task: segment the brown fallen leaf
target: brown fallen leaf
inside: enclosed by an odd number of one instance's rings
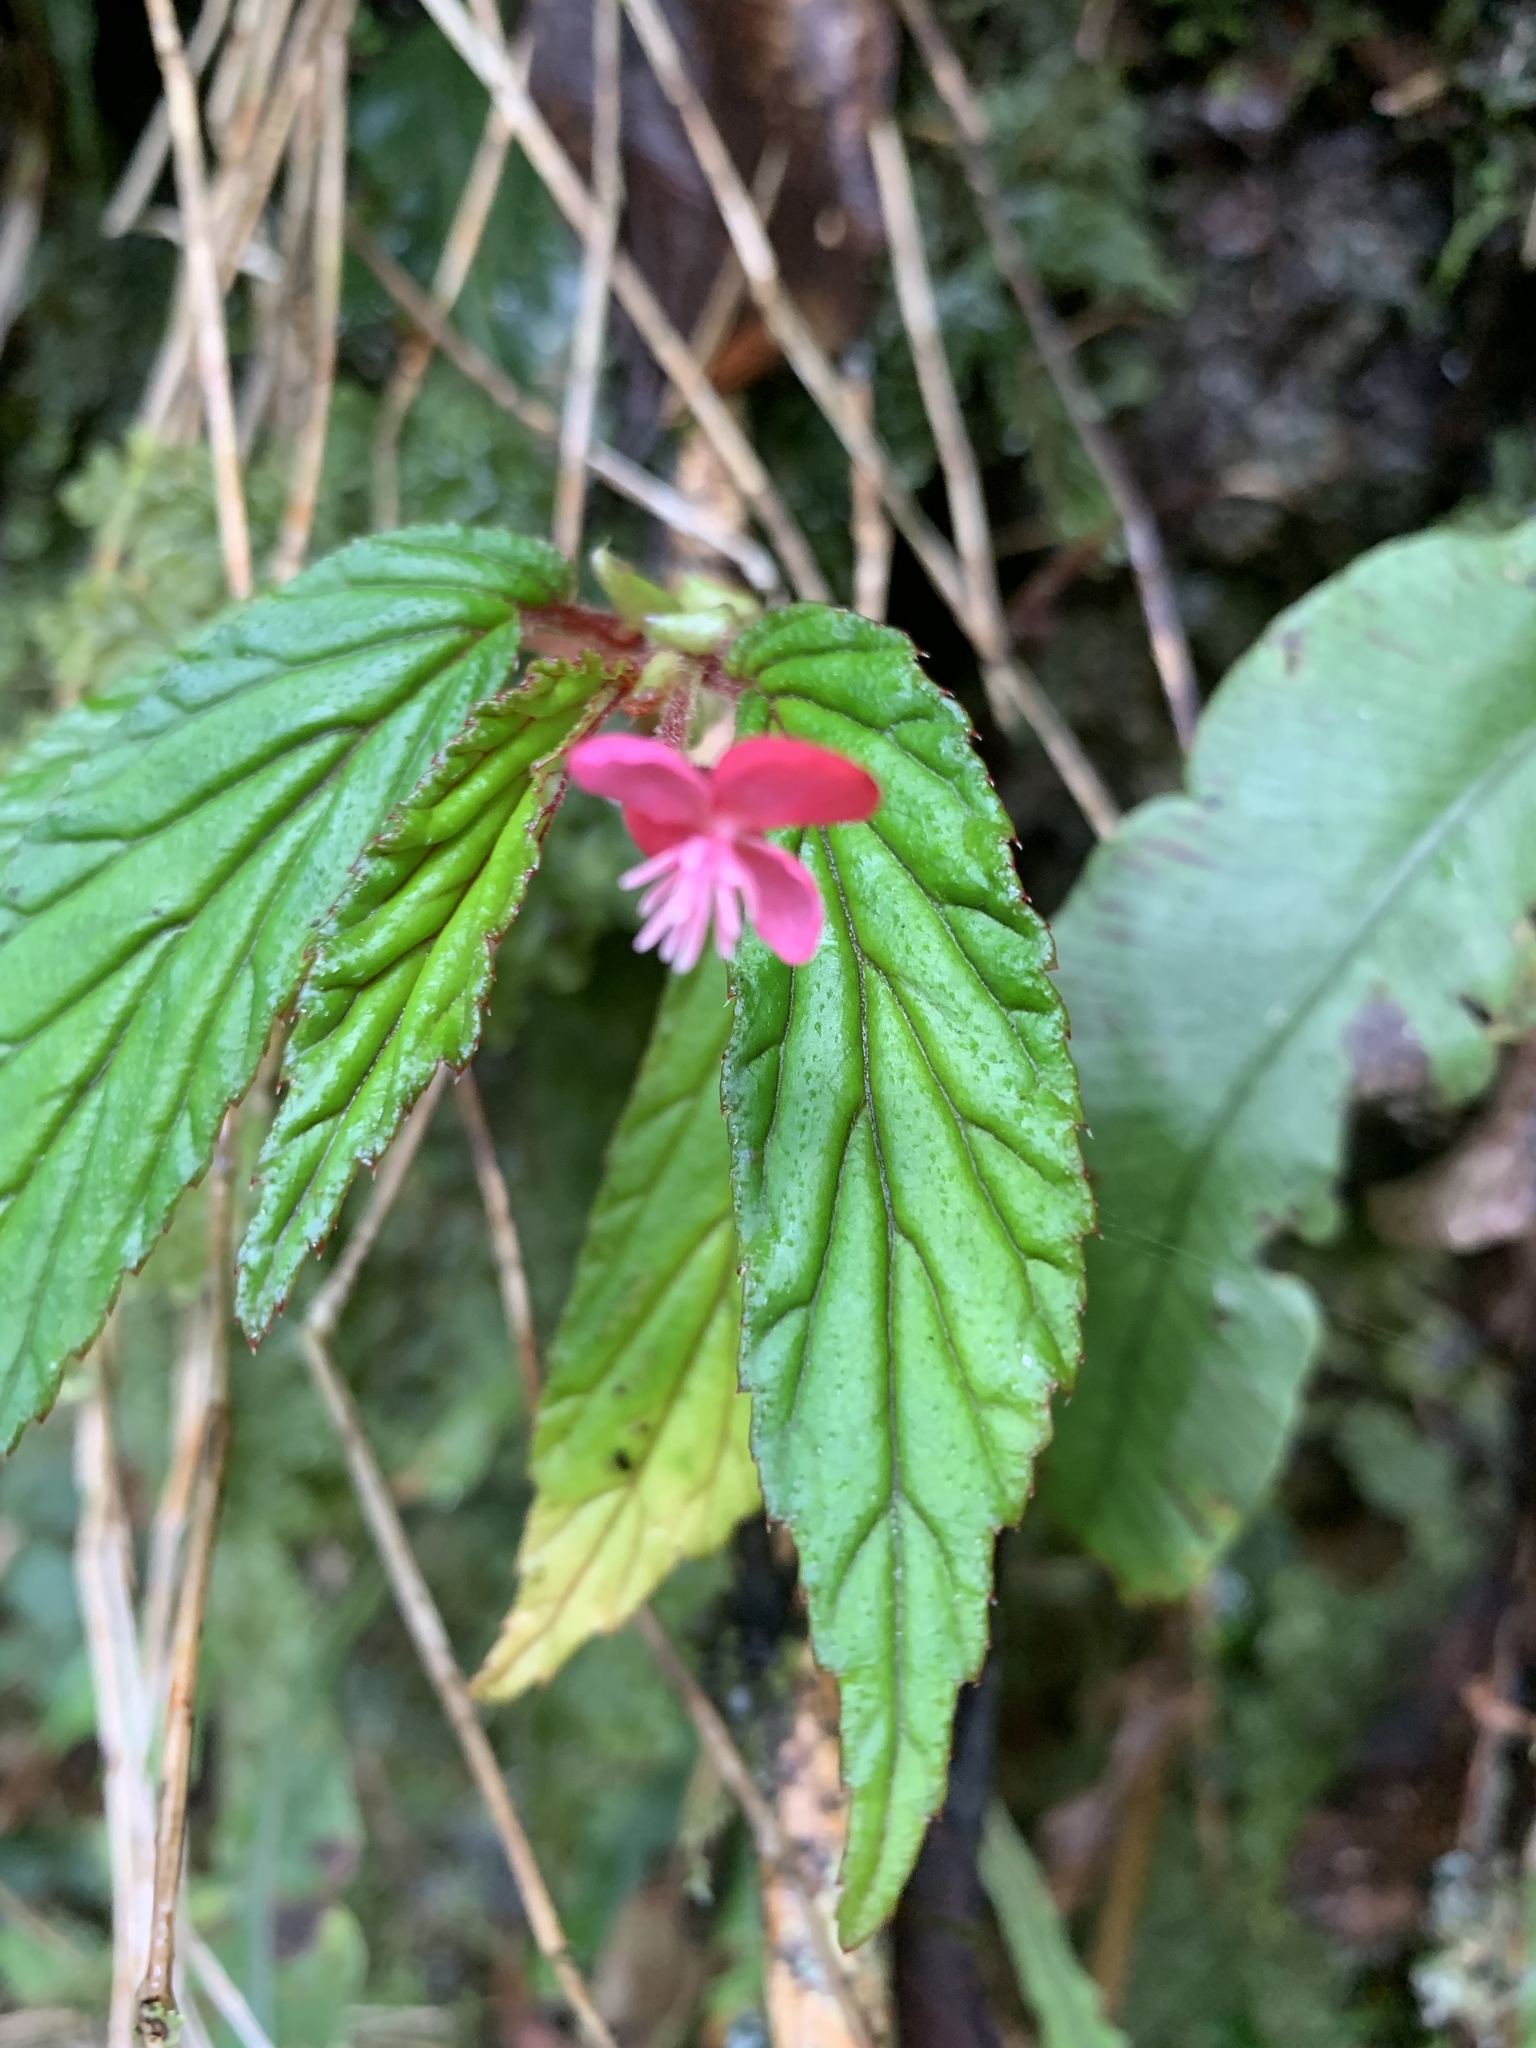
[[[1447,1250],[1467,1254],[1510,1242],[1536,1227],[1536,1040],[1526,1040],[1509,1059],[1488,1108],[1445,1155],[1417,1173],[1373,1188],[1367,1197],[1367,1213],[1375,1231],[1388,1245],[1405,1250]]]

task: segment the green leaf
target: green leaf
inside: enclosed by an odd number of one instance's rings
[[[161,675],[160,665],[104,691],[90,694],[38,727],[14,753],[0,763],[0,880],[17,846],[45,814],[63,788],[76,764],[101,750],[120,719]],[[20,914],[8,904],[0,889],[0,939],[20,921]]]
[[[353,861],[475,707],[501,687],[518,650],[517,602],[548,602],[563,593],[567,571],[549,548],[498,534],[440,527],[359,543],[212,628],[101,736],[13,847],[0,888],[0,1198],[0,1440],[6,1445],[53,1401],[62,1363],[92,1341],[125,1271],[146,1258],[182,1189],[204,1170],[225,1107],[248,1087],[276,1016],[293,998],[315,925],[337,898]]]
[[[1516,968],[1516,933],[1536,896],[1536,524],[1492,541],[1440,532],[1375,550],[1282,616],[1237,666],[1207,712],[1188,769],[1189,793],[1145,804],[1093,858],[1056,928],[1087,1112],[1103,1239],[1090,1248],[1085,1370],[1046,1467],[1050,1503],[1134,1596],[1173,1597],[1198,1582],[1262,1494],[1283,1452],[1318,1334],[1319,1310],[1305,1285],[1260,1263],[1266,1245],[1281,1228],[1327,1229],[1350,1096],[1413,1083],[1417,1066],[1447,1100],[1463,1098],[1487,1078],[1492,1054],[1475,1009],[1497,1010]]]
[[[720,1066],[731,1018],[723,966],[711,955],[688,977],[670,979],[646,1058],[615,1136],[569,1300],[552,1348],[531,1455],[536,1494],[519,1551],[519,1596],[475,1683],[483,1698],[506,1699],[547,1678],[590,1636],[618,1628],[682,1559],[714,1551],[760,1497],[747,1439],[749,1403],[736,1387],[740,1302],[726,1132],[720,1104]]]
[[[1081,1964],[1037,1862],[1005,1807],[994,1799],[985,1817],[977,1867],[1011,1957],[1020,1989],[1038,2021],[1042,2048],[1130,2048],[1127,2036],[1103,2017],[1098,1988]]]
[[[1033,1459],[1049,1431],[1049,1394],[1075,1367],[1083,1233],[1091,1214],[1076,1143],[1077,1097],[1046,929],[1024,902],[1009,854],[1010,825],[974,753],[963,711],[922,676],[907,640],[849,615],[803,605],[768,617],[737,641],[731,665],[748,683],[739,728],[780,731],[836,749],[874,773],[884,797],[873,821],[802,835],[798,849],[821,886],[829,918],[815,959],[793,971],[753,940],[742,948],[725,1086],[745,1284],[742,1383],[753,1396],[753,1444],[770,1513],[790,1524],[799,1549],[817,1659],[841,1679],[843,1767],[853,1798],[840,1924],[846,1946],[866,1938],[892,1906],[944,1787],[954,1696],[985,1654],[994,1532],[1023,1512]]]
[[[326,927],[307,972],[284,1062],[285,1094],[260,1160],[261,1200],[241,1250],[237,1311],[249,1335],[259,1337],[281,1304],[306,1253],[328,1235],[358,1165],[377,1161],[441,1061],[463,1067],[477,1047],[496,945],[520,906],[564,782],[564,752],[608,714],[616,695],[595,655],[577,664],[535,663],[524,681],[481,707],[366,853]]]

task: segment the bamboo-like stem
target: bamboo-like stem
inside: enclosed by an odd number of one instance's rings
[[[335,374],[346,212],[345,197],[347,128],[347,35],[352,13],[351,0],[346,0],[321,41],[319,56],[320,122],[314,219],[313,356],[310,367],[307,410],[296,445],[286,503],[271,567],[272,578],[278,585],[290,580],[303,564],[313,524],[323,468]]]
[[[101,217],[100,232],[108,239],[118,238],[131,231],[144,211],[164,167],[171,140],[166,105],[163,97],[156,106]],[[228,19],[231,0],[205,0],[186,47],[187,64],[194,81],[200,79],[211,58]]]
[[[353,1487],[406,1628],[485,1803],[519,1891],[531,1931],[592,2048],[616,2048],[569,1950],[563,1927],[489,1741],[476,1713],[441,1617],[413,1553],[390,1490],[365,1435],[355,1403],[330,1354],[328,1339],[425,1133],[442,1086],[441,1068],[381,1166],[370,1202],[341,1259],[311,1305],[300,1328],[301,1342],[315,1387],[340,1439]]]
[[[635,1626],[680,1699],[723,1784],[737,1802],[749,1826],[760,1861],[778,1874],[798,1895],[826,1985],[837,2002],[851,2040],[860,2048],[872,2048],[868,2019],[849,1982],[845,1960],[816,1896],[816,1887],[806,1873],[770,1802],[763,1796],[715,1706],[676,1649],[651,1608],[642,1605],[634,1616]]]
[[[635,263],[621,250],[615,253],[612,276],[614,293],[712,445],[774,547],[798,597],[828,601],[829,588],[803,532],[773,484],[752,443],[671,321]],[[533,103],[525,82],[516,76],[505,51],[475,25],[460,0],[423,0],[424,6],[503,111],[527,157],[581,241],[589,240],[597,203]]]
[[[593,15],[593,101],[591,157],[595,205],[591,233],[587,241],[559,441],[559,463],[554,504],[553,537],[556,548],[573,562],[580,552],[585,509],[587,472],[606,333],[612,266],[623,199],[621,155],[620,0],[595,0]]]
[[[498,107],[490,105],[477,150],[453,218],[432,285],[432,301],[445,319],[451,314],[479,248],[501,180],[513,133]],[[399,443],[404,421],[418,394],[436,345],[432,337],[418,326],[402,340],[399,356],[381,402],[372,451],[373,526],[382,531],[400,524]]]
[[[541,1387],[540,1361],[520,1240],[480,1094],[472,1070],[466,1069],[455,1084],[455,1099],[468,1141],[491,1242],[505,1321],[517,1354],[527,1415],[531,1421],[537,1411]]]
[[[1071,342],[1040,284],[1006,206],[990,152],[990,128],[983,106],[927,0],[896,1],[959,132],[961,162],[981,213],[997,267],[1023,313],[1043,363],[1122,524],[1154,659],[1180,744],[1189,748],[1199,714],[1198,684],[1156,518],[1102,416],[1096,400],[1075,361]]]
[[[987,609],[982,592],[974,591],[957,554],[926,517],[784,287],[775,256],[760,215],[700,94],[687,73],[676,38],[656,0],[624,0],[624,6],[662,90],[678,113],[721,214],[764,322],[855,463],[879,479],[884,505],[977,650],[989,703],[1005,731],[1031,726],[1093,829],[1103,836],[1118,822],[1118,809],[1101,778],[1034,677],[1012,656],[999,611]]]
[[[144,0],[163,81],[185,238],[184,264],[213,465],[217,513],[228,587],[236,600],[249,596],[253,587],[250,544],[231,384],[223,295],[214,243],[195,88],[171,0]]]
[[[553,442],[558,436],[558,418],[542,401],[522,392],[503,370],[459,332],[411,277],[354,219],[347,228],[350,245],[408,317],[430,337],[436,348],[498,405],[534,433]],[[735,562],[755,589],[769,594],[780,586],[776,565],[761,546],[692,505],[680,492],[600,442],[588,450],[591,472],[618,494],[631,500],[674,531],[691,536]]]
[[[137,2030],[144,2048],[171,2040],[177,2004],[174,1979],[177,1914],[181,1887],[200,1648],[228,1439],[228,1361],[231,1306],[234,1112],[225,1117],[208,1178],[208,1333],[210,1352],[209,1390],[201,1461],[188,1519],[187,1551],[171,1643],[154,1854],[154,1874],[145,1970],[138,1992]]]

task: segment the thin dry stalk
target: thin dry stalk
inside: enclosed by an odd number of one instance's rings
[[[680,117],[717,204],[764,322],[856,464],[879,478],[884,504],[977,650],[989,703],[1005,731],[1030,725],[1094,830],[1103,836],[1118,822],[1118,810],[1104,783],[1033,676],[1011,657],[997,618],[974,591],[956,553],[928,520],[786,291],[763,223],[705,104],[688,75],[676,38],[655,0],[623,0],[659,84]]]
[[[466,1069],[456,1083],[455,1098],[468,1140],[491,1242],[505,1321],[517,1353],[527,1414],[531,1420],[537,1410],[541,1387],[540,1361],[520,1241],[481,1097],[472,1070]]]
[[[296,445],[285,508],[270,571],[278,585],[290,580],[303,564],[314,519],[324,461],[335,373],[346,213],[345,194],[347,127],[347,34],[353,9],[345,4],[321,42],[319,68],[321,112],[313,238],[314,270],[312,322],[313,352],[308,383],[308,408]]]
[[[534,433],[552,441],[558,437],[558,422],[551,408],[521,391],[502,369],[457,331],[411,276],[354,220],[348,226],[349,244],[407,316],[432,340],[434,346],[501,408]],[[692,505],[685,495],[600,442],[589,450],[588,463],[595,476],[673,530],[696,539],[735,562],[754,588],[769,594],[779,587],[778,569],[762,547]]]
[[[231,163],[243,157],[252,143],[294,0],[265,0],[256,11],[250,35],[242,44],[233,38],[229,64],[222,66],[209,99],[209,123],[222,159]]]
[[[171,136],[164,99],[158,102],[101,217],[100,230],[105,238],[116,239],[131,231],[141,217],[164,168]],[[200,79],[218,43],[230,12],[230,0],[206,0],[186,45],[187,64],[194,80]]]
[[[846,1961],[817,1898],[817,1888],[805,1871],[773,1808],[758,1787],[717,1709],[691,1672],[652,1610],[646,1605],[636,1611],[634,1624],[680,1699],[723,1784],[737,1802],[750,1829],[759,1858],[798,1894],[823,1976],[840,2009],[849,2036],[858,2048],[871,2048],[871,2028],[848,1980]]]
[[[281,9],[281,20],[286,21],[292,0],[237,0],[233,18],[205,103],[205,126],[222,156],[228,156],[227,132],[231,114],[249,74],[251,52],[264,26]]]
[[[1147,1762],[1128,1794],[1093,1943],[1089,1970],[1099,1988],[1105,2017],[1113,2021],[1123,2002],[1163,1810],[1168,1768],[1178,1729],[1172,1725]]]
[[[774,547],[798,597],[827,602],[831,594],[804,533],[788,509],[747,436],[632,260],[620,249],[613,262],[613,290],[662,369],[683,394],[687,407],[713,445]],[[597,203],[533,103],[524,81],[516,76],[503,48],[477,28],[460,0],[422,0],[425,8],[501,107],[527,157],[581,241],[589,240]]]
[[[0,351],[4,346],[23,301],[28,266],[41,224],[43,200],[49,174],[49,153],[46,138],[40,130],[25,129],[15,139],[0,199]]]
[[[172,1639],[160,1772],[160,1801],[155,1834],[154,1875],[145,1971],[138,1991],[138,2035],[145,2048],[170,2040],[178,2001],[173,1980],[176,1930],[184,1854],[188,1787],[193,1741],[199,1654],[228,1438],[228,1353],[230,1310],[234,1114],[225,1117],[208,1178],[208,1318],[212,1366],[202,1456],[189,1517],[186,1558]]]
[[[211,198],[214,243],[221,289],[227,290],[238,269],[240,255],[254,233],[285,154],[297,112],[314,89],[319,39],[336,8],[350,5],[352,0],[303,0],[275,68],[275,77],[248,149],[239,154],[227,146]],[[172,320],[149,383],[141,410],[141,424],[159,434],[176,412],[193,352],[193,325],[184,299]]]
[[[746,278],[732,247],[726,255],[690,339],[694,353],[707,370],[730,335],[747,294]],[[770,137],[762,152],[751,185],[752,198],[765,224],[770,223],[789,162],[790,150],[782,138]],[[680,395],[673,389],[663,407],[662,420],[666,427],[674,426],[684,410]]]
[[[592,167],[595,204],[592,231],[587,241],[559,444],[559,464],[554,505],[553,538],[556,548],[572,561],[579,555],[585,513],[587,458],[592,438],[606,333],[612,266],[623,199],[620,147],[621,95],[620,85],[621,15],[618,0],[596,0],[593,12],[593,64]]]
[[[978,464],[965,424],[945,351],[906,154],[894,122],[882,119],[871,124],[868,134],[902,317],[943,475],[964,583],[970,598],[969,636],[979,657],[989,702],[1004,729],[1021,719],[1033,728],[1095,832],[1105,837],[1118,823],[1118,810],[1111,795],[1032,674],[1011,652],[1011,638],[997,585],[995,551]]]
[[[107,1385],[111,1330],[93,1359],[95,1369],[75,1427],[75,1477],[81,1505],[75,1543],[75,1572],[95,1698],[112,1889],[113,1957],[107,2048],[130,2048],[133,2037],[136,1991],[148,1934],[154,1858],[154,1813],[148,1770],[148,1713],[139,1674],[132,1604],[132,1543],[118,1484]]]
[[[984,108],[926,0],[897,0],[938,91],[957,124],[962,164],[979,208],[997,267],[1024,315],[1040,357],[1120,519],[1157,669],[1181,746],[1191,745],[1199,712],[1198,684],[1155,516],[1101,416],[1098,404],[1075,362],[1071,343],[1035,274],[1022,241],[1008,213],[990,153],[990,129]]]
[[[481,139],[447,236],[432,287],[432,300],[446,319],[462,290],[484,234],[499,187],[512,137],[510,126],[494,104],[488,110]],[[399,444],[403,423],[421,387],[434,351],[433,338],[418,328],[405,338],[381,403],[372,452],[373,524],[377,530],[386,530],[400,523]]]
[[[239,403],[239,426],[242,454],[248,455],[275,396],[286,377],[291,359],[302,353],[302,337],[299,333],[297,284],[305,239],[315,226],[315,191],[321,120],[319,68],[310,67],[308,90],[297,108],[284,159],[282,208],[277,253],[280,275],[275,286],[257,287],[253,295],[257,336]]]
[[[389,1487],[368,1443],[352,1396],[331,1357],[327,1340],[425,1133],[441,1082],[441,1069],[432,1091],[419,1103],[381,1168],[370,1205],[341,1258],[301,1325],[300,1338],[315,1386],[340,1439],[355,1492],[405,1625],[485,1803],[516,1883],[532,1931],[588,2041],[596,2048],[616,2048],[568,1948],[562,1924],[514,1805],[493,1750],[476,1714],[444,1625],[410,1545]]]
[[[854,553],[853,610],[879,623],[886,618],[893,547],[893,530],[885,512],[877,480],[855,464],[850,467],[851,531]],[[861,345],[852,352],[843,369],[852,399],[872,429],[875,417],[872,356],[867,346]]]
[[[179,1934],[187,1962],[206,1994],[211,2005],[245,2048],[274,2048],[272,2043],[243,1994],[228,1974],[211,1948],[185,1921]]]
[[[184,267],[195,334],[214,475],[216,504],[228,586],[235,599],[248,598],[253,587],[250,544],[231,385],[222,288],[212,237],[212,222],[206,185],[196,93],[171,0],[145,0],[165,92],[185,238]]]
[[[159,1496],[151,1533],[141,1641],[146,1697],[157,1704],[163,1691],[179,1565],[207,1430],[207,1412],[214,1385],[214,1360],[207,1302],[199,1302],[186,1311],[175,1382],[170,1464]]]
[[[884,117],[870,123],[867,139],[876,178],[901,314],[944,478],[956,546],[976,614],[986,614],[990,638],[999,646],[1006,644],[992,538],[977,459],[964,420],[940,331],[939,319],[906,152],[894,122]]]

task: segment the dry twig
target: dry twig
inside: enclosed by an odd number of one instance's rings
[[[878,482],[856,464],[850,468],[851,534],[854,549],[853,610],[877,622],[886,618],[893,547],[893,531],[885,513]],[[874,425],[874,394],[871,354],[863,344],[852,353],[844,368],[851,395],[871,429]]]
[[[973,612],[972,639],[982,660],[990,700],[1016,704],[1047,746],[1061,776],[1100,835],[1111,831],[1118,818],[1113,800],[1074,742],[1066,746],[1048,736],[1055,714],[1034,677],[1009,656],[1010,639],[997,581],[995,552],[978,463],[964,420],[941,335],[938,314],[906,152],[895,123],[883,118],[872,123],[868,135],[903,321],[945,480],[952,525]]]
[[[257,102],[261,113],[246,147],[232,120],[223,140],[220,171],[211,195],[212,234],[221,292],[233,282],[242,252],[257,227],[285,153],[298,111],[315,89],[319,40],[338,7],[350,6],[353,0],[303,0],[277,61],[269,94],[255,48],[247,68],[248,82],[258,81],[266,98]],[[141,410],[141,423],[155,433],[163,432],[175,413],[193,351],[194,331],[185,301],[173,317],[150,380]],[[286,19],[287,0],[267,0],[281,8]]]
[[[827,602],[830,592],[805,535],[777,491],[750,440],[671,321],[633,261],[621,249],[613,260],[613,290],[659,364],[683,395],[688,408],[709,439],[773,545],[798,596]],[[460,0],[423,0],[424,7],[500,106],[526,155],[578,236],[585,242],[590,236],[597,203],[534,105],[524,80],[517,77],[504,48],[475,25]]]
[[[104,238],[115,239],[131,231],[145,209],[164,168],[171,137],[164,98],[156,106],[101,217],[100,228]],[[200,79],[223,32],[230,10],[230,0],[206,0],[186,45],[186,62],[194,80]]]
[[[244,2048],[274,2048],[244,1995],[228,1974],[211,1948],[185,1921],[178,1934],[190,1968],[201,1984],[213,2008],[230,2028]]]
[[[208,1406],[213,1396],[215,1365],[207,1302],[199,1302],[186,1311],[175,1381],[170,1462],[157,1504],[151,1535],[140,1641],[146,1696],[151,1703],[159,1702],[163,1689],[178,1571],[206,1436]]]
[[[400,307],[446,357],[502,409],[540,437],[553,440],[559,435],[556,415],[541,401],[522,392],[500,367],[455,329],[430,298],[355,220],[347,228],[350,245]],[[687,534],[734,561],[754,587],[767,593],[778,587],[778,574],[770,556],[756,543],[697,509],[683,494],[600,442],[589,450],[588,463],[595,476],[675,531]]]
[[[178,2010],[173,1977],[201,1638],[228,1441],[228,1359],[230,1314],[234,1112],[226,1115],[208,1177],[208,1328],[211,1359],[201,1459],[188,1518],[187,1551],[172,1637],[160,1770],[160,1798],[155,1835],[153,1888],[144,1975],[138,1991],[138,2033],[145,2045],[172,2039],[171,2016]]]
[[[523,1385],[526,1412],[531,1421],[538,1408],[541,1378],[539,1356],[521,1248],[504,1177],[499,1167],[481,1096],[471,1068],[457,1078],[455,1097],[469,1145],[490,1236],[505,1320],[517,1353]]]
[[[453,218],[432,285],[432,302],[447,319],[466,280],[486,228],[505,165],[512,131],[494,103],[489,109],[471,168]],[[387,530],[400,522],[399,443],[402,426],[424,380],[435,346],[432,336],[418,326],[402,340],[399,356],[381,402],[372,453],[373,523],[377,530]]]
[[[107,1386],[112,1340],[110,1325],[92,1360],[94,1371],[75,1426],[75,1476],[81,1507],[75,1538],[75,1574],[92,1675],[111,1876],[113,1960],[107,2048],[129,2048],[133,2035],[136,1988],[147,1942],[153,1873],[154,1817],[148,1770],[148,1711],[139,1679],[132,1606],[132,1543],[118,1484]]]
[[[237,599],[249,596],[253,587],[250,544],[231,385],[223,299],[204,167],[196,91],[171,0],[145,0],[156,54],[162,73],[185,237],[184,267],[190,316],[193,322],[214,475],[217,512],[228,585]]]
[[[729,247],[689,341],[698,361],[708,370],[720,349],[730,338],[747,293],[746,278],[734,249]],[[763,149],[752,180],[751,196],[765,224],[770,223],[789,162],[790,150],[782,138],[770,137]],[[673,388],[662,408],[662,424],[669,428],[675,425],[685,409],[680,394]]]
[[[1036,680],[1012,659],[997,617],[974,590],[958,558],[923,512],[786,291],[763,222],[713,120],[687,72],[676,38],[655,0],[623,0],[659,84],[680,117],[732,241],[763,321],[857,465],[879,479],[884,504],[977,650],[990,705],[1006,731],[1027,723],[1035,732],[1090,824],[1101,835],[1113,829],[1119,813],[1101,778]]]
[[[556,549],[573,561],[580,551],[585,505],[588,450],[591,443],[605,339],[612,266],[623,196],[620,148],[621,96],[620,84],[621,18],[618,0],[595,0],[593,15],[593,104],[591,153],[595,206],[586,248],[559,440],[559,464],[554,505],[553,538]]]
[[[322,473],[335,374],[344,236],[347,124],[347,36],[352,10],[349,0],[326,31],[319,52],[320,127],[313,231],[314,273],[312,320],[313,354],[308,382],[307,408],[295,450],[287,498],[271,570],[274,581],[282,585],[302,567],[312,528]]]
[[[1180,745],[1189,748],[1199,713],[1198,685],[1156,519],[1101,415],[1096,401],[1074,360],[1071,344],[1035,274],[1022,241],[1008,213],[990,154],[990,131],[985,111],[926,0],[898,0],[898,5],[958,129],[961,161],[981,213],[996,264],[1028,323],[1039,355],[1122,524],[1153,653]]]
[[[643,1605],[635,1614],[635,1626],[684,1705],[697,1734],[727,1790],[734,1796],[749,1826],[760,1861],[785,1882],[798,1897],[824,1982],[839,2009],[848,2038],[859,2048],[871,2048],[871,2029],[849,1979],[847,1961],[836,1941],[812,1881],[804,1869],[770,1802],[761,1793],[717,1709],[687,1666],[651,1609]]]
[[[477,1717],[441,1617],[410,1546],[391,1492],[365,1435],[354,1401],[330,1354],[328,1340],[427,1129],[443,1085],[442,1068],[404,1126],[379,1171],[372,1198],[343,1255],[315,1297],[299,1331],[314,1384],[341,1441],[353,1487],[405,1625],[485,1803],[519,1891],[529,1925],[588,2041],[596,2048],[616,2048],[569,1950],[564,1931],[489,1741]]]

